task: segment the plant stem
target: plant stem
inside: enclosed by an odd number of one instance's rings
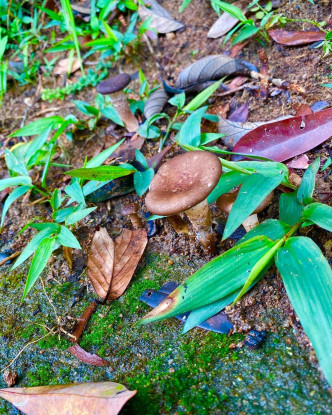
[[[181,115],[181,111],[177,110],[174,116],[170,122],[169,122],[165,135],[160,141],[159,149],[158,151],[159,153],[162,149],[166,141],[172,130],[174,124],[178,116]]]

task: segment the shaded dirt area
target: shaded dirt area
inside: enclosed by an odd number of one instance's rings
[[[321,377],[314,354],[289,302],[280,277],[275,268],[232,309],[227,309],[227,313],[234,326],[234,334],[229,337],[196,329],[180,337],[180,323],[174,320],[136,328],[132,325],[150,309],[137,299],[146,288],[156,289],[169,280],[181,282],[209,260],[195,241],[193,234],[178,236],[166,220],[158,220],[158,233],[149,239],[148,248],[131,285],[122,297],[109,306],[100,306],[90,322],[80,345],[110,361],[110,368],[94,368],[79,362],[65,350],[69,343],[64,337],[50,336],[29,347],[18,359],[12,368],[19,373],[18,386],[31,386],[79,381],[114,380],[139,391],[123,412],[129,414],[167,414],[171,413],[210,414],[331,414],[332,399],[326,381]],[[159,83],[159,75],[173,86],[180,70],[201,57],[222,52],[230,48],[229,44],[223,45],[220,39],[207,39],[205,35],[217,17],[209,2],[194,0],[182,14],[178,13],[181,0],[161,1],[174,17],[185,23],[185,30],[163,36],[152,42],[153,56],[144,43],[128,57],[122,60],[111,72],[126,71],[133,74],[141,67],[151,85]],[[209,111],[216,113],[227,101],[233,109],[244,103],[249,103],[249,121],[269,120],[281,115],[294,114],[292,105],[299,102],[311,105],[318,101],[331,101],[331,92],[319,84],[328,82],[330,61],[320,48],[298,47],[282,47],[272,43],[265,46],[271,76],[298,83],[307,89],[304,95],[284,92],[261,102],[257,90],[242,90],[226,97],[213,97]],[[74,252],[74,268],[70,270],[60,250],[56,252],[46,277],[46,290],[66,328],[70,328],[71,318],[77,318],[94,296],[86,272],[86,258],[91,240],[97,226],[104,226],[113,238],[125,227],[131,228],[130,220],[121,214],[121,206],[128,201],[138,201],[141,217],[145,211],[144,200],[133,193],[98,204],[95,211],[80,222],[75,231],[83,250]],[[34,341],[47,333],[43,326],[54,327],[56,318],[39,282],[23,305],[19,305],[28,269],[22,266],[18,273],[11,273],[6,265],[0,275],[0,336],[2,343],[0,354],[0,367],[6,366],[28,341]],[[94,102],[95,89],[83,90],[74,96],[69,96],[63,101],[43,102],[39,99],[40,87],[28,85],[20,88],[13,85],[1,108],[1,143],[9,147],[23,138],[7,139],[8,134],[21,126],[22,120],[27,123],[41,116],[79,114],[70,101],[74,98]],[[76,132],[72,143],[62,139],[56,159],[57,163],[69,163],[76,167],[82,166],[85,157],[90,158],[123,136],[123,130],[118,127],[110,134],[106,123],[101,122],[95,131]],[[17,236],[20,229],[35,216],[51,219],[51,206],[20,201],[15,203],[9,212],[0,238],[1,252],[22,250],[35,231],[29,230]],[[278,10],[291,18],[308,18],[318,21],[331,19],[332,7],[330,1],[318,1],[314,7],[307,1],[296,0],[287,2]],[[301,234],[311,236],[331,262],[332,239],[329,233],[316,227],[302,229]],[[318,173],[315,198],[331,205],[331,169]],[[250,329],[267,330],[267,341],[256,351],[243,347],[244,335]],[[251,40],[237,56],[259,66],[257,50],[261,45]],[[51,187],[63,187],[70,182],[61,169],[53,168],[47,183]],[[212,205],[214,227],[220,241],[225,217]],[[307,154],[311,160],[319,155],[326,159],[331,153],[331,146],[329,141]],[[278,217],[278,193],[272,205],[260,215],[260,220]],[[141,151],[146,155],[156,154],[159,142],[148,141]],[[218,254],[232,247],[237,240],[231,238],[218,245]],[[1,401],[0,413],[12,415],[19,413]],[[72,297],[79,293],[82,286],[86,286],[81,300],[71,309]],[[55,81],[41,76],[39,85],[49,86]],[[166,157],[171,158],[180,151],[174,147]],[[205,131],[215,131],[216,127],[206,122]],[[287,27],[301,29],[311,26],[294,24]],[[140,85],[136,80],[130,87],[137,91]],[[3,173],[5,166],[3,156],[0,161]],[[30,202],[38,198],[32,195]],[[0,380],[1,388],[6,385]]]

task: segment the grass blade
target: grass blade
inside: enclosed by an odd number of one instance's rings
[[[116,178],[132,174],[135,169],[131,170],[118,166],[100,166],[93,168],[82,168],[66,172],[67,175],[84,179],[90,180],[103,181],[112,180]]]
[[[20,186],[12,191],[6,200],[4,204],[2,212],[1,219],[0,229],[2,228],[7,211],[14,201],[26,193],[30,190],[31,186]]]
[[[299,203],[306,205],[312,202],[313,201],[312,197],[315,185],[315,177],[318,171],[320,164],[320,159],[319,157],[315,159],[315,160],[308,168],[303,176],[299,189],[298,188],[297,196]]]

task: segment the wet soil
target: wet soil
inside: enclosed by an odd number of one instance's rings
[[[332,401],[328,386],[320,373],[313,351],[289,302],[280,277],[275,268],[232,309],[226,309],[235,333],[229,337],[195,329],[180,337],[180,323],[174,320],[137,328],[132,325],[150,309],[137,299],[146,288],[158,288],[167,281],[181,282],[209,260],[196,242],[193,235],[177,235],[166,220],[159,220],[157,234],[149,239],[149,245],[133,281],[124,296],[109,306],[100,306],[90,322],[81,342],[82,347],[101,356],[110,362],[110,368],[94,368],[76,360],[65,350],[69,343],[64,337],[50,336],[32,345],[18,358],[12,368],[19,373],[18,386],[30,386],[81,381],[113,380],[139,390],[136,396],[128,405],[124,413],[147,414],[189,413],[194,414],[331,414]],[[114,71],[122,70],[134,73],[141,67],[151,85],[159,83],[158,75],[173,85],[180,70],[201,57],[222,52],[231,47],[218,39],[207,39],[205,35],[217,17],[209,2],[194,0],[182,14],[177,13],[181,0],[168,0],[160,3],[176,18],[185,23],[185,30],[163,36],[152,42],[153,55],[145,44],[121,61]],[[282,47],[274,43],[265,45],[271,76],[298,83],[307,89],[304,95],[283,92],[262,102],[255,91],[242,90],[226,97],[215,97],[209,110],[215,112],[228,102],[232,109],[244,103],[249,103],[249,121],[269,120],[281,115],[294,114],[293,104],[299,102],[311,105],[319,100],[331,101],[331,93],[319,84],[328,82],[330,63],[320,48],[298,47]],[[84,250],[74,252],[74,270],[70,270],[60,250],[55,253],[52,264],[44,275],[48,295],[53,301],[64,328],[69,330],[73,320],[77,318],[95,296],[86,276],[85,261],[91,239],[97,226],[105,226],[113,238],[125,227],[131,227],[129,219],[121,215],[121,204],[135,200],[140,204],[140,216],[145,212],[144,199],[131,194],[98,204],[95,212],[81,221],[75,232]],[[36,285],[27,300],[21,306],[20,301],[27,272],[27,266],[12,274],[6,265],[0,273],[0,336],[2,343],[0,354],[0,367],[4,368],[29,341],[34,341],[46,334],[44,326],[55,327],[57,319],[40,283]],[[1,108],[1,143],[9,147],[23,138],[7,139],[8,133],[41,116],[80,114],[71,104],[71,99],[81,99],[93,103],[95,92],[91,87],[61,101],[43,102],[39,99],[40,87],[28,85],[23,87],[12,86]],[[49,205],[17,201],[9,211],[0,240],[1,251],[17,252],[23,248],[35,231],[29,230],[17,236],[18,231],[35,216],[50,219],[51,211]],[[101,123],[95,131],[76,132],[72,144],[63,138],[56,162],[69,163],[79,168],[86,157],[90,158],[112,143],[115,137],[108,133],[106,124]],[[279,11],[292,18],[308,18],[319,21],[331,19],[332,5],[327,1],[319,1],[314,7],[307,1],[286,1]],[[317,199],[331,205],[331,170],[319,173],[315,195]],[[301,231],[313,238],[330,261],[332,241],[329,232],[310,227]],[[250,329],[267,330],[267,341],[256,352],[243,347],[244,334]],[[262,46],[256,41],[250,41],[237,56],[259,66],[257,51]],[[52,169],[48,181],[50,187],[63,187],[69,182],[60,169]],[[259,219],[278,218],[278,193],[272,204]],[[318,155],[327,158],[331,150],[328,142],[308,153],[311,160]],[[159,144],[149,140],[141,150],[147,155],[155,154]],[[214,228],[227,219],[212,205]],[[232,247],[236,241],[231,238],[218,246],[218,254]],[[71,309],[72,298],[85,285],[83,299]],[[19,413],[1,401],[0,413],[12,415]],[[40,82],[45,88],[61,81],[41,76]],[[301,29],[311,27],[294,23],[286,28]],[[120,139],[124,131],[117,127],[113,133]],[[166,157],[172,157],[180,151],[174,147]],[[139,85],[135,80],[131,88],[138,91]],[[1,168],[4,173],[4,160],[0,158]],[[206,125],[210,132],[216,127]],[[32,195],[29,202],[38,198]],[[1,388],[6,385],[0,380]]]

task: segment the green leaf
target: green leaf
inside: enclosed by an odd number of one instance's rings
[[[193,112],[187,119],[184,123],[178,135],[177,141],[181,145],[189,145],[197,147],[200,144],[201,126],[202,115],[206,112],[207,106],[205,106]]]
[[[200,141],[200,145],[205,145],[213,141],[217,140],[222,137],[224,136],[224,134],[216,133],[202,133],[201,136]]]
[[[214,202],[223,194],[227,193],[235,187],[243,183],[249,176],[245,174],[236,171],[232,171],[227,173],[222,174],[217,185],[212,191],[207,198],[207,201],[209,204]]]
[[[77,239],[71,231],[65,226],[61,225],[61,229],[59,234],[57,235],[56,239],[59,244],[63,246],[70,247],[76,249],[81,249],[81,247]]]
[[[27,176],[28,172],[26,167],[24,163],[19,161],[16,157],[11,151],[6,148],[5,149],[5,159],[8,169],[20,175]]]
[[[38,135],[44,132],[44,130],[51,128],[52,129],[56,128],[56,126],[60,124],[64,121],[62,117],[58,116],[52,116],[50,117],[42,118],[42,119],[32,122],[29,124],[9,135],[9,137],[27,136]]]
[[[239,7],[235,6],[236,5],[229,4],[225,2],[217,0],[214,1],[214,2],[220,9],[229,14],[235,18],[241,21],[245,21],[247,20],[242,11]]]
[[[267,237],[271,240],[274,241],[281,238],[288,233],[291,228],[288,224],[284,223],[279,220],[273,219],[268,219],[258,225],[243,236],[237,243],[242,243],[256,236],[263,235]]]
[[[113,106],[109,106],[100,110],[100,111],[104,116],[105,117],[111,120],[115,123],[121,126],[124,126],[124,123],[120,117],[116,110]]]
[[[114,151],[126,140],[122,139],[110,147],[103,151],[93,158],[87,162],[85,167],[88,168],[99,167],[107,158],[111,156]]]
[[[5,188],[13,186],[22,185],[31,186],[32,182],[31,178],[28,176],[20,176],[16,177],[12,177],[0,180],[0,191],[4,190]]]
[[[135,149],[135,159],[141,164],[144,169],[148,169],[149,168],[146,160],[143,154],[137,149]]]
[[[81,220],[95,210],[98,207],[92,207],[90,208],[83,209],[76,211],[75,211],[66,218],[65,223],[66,226],[72,225]]]
[[[62,209],[58,210],[52,214],[52,218],[53,218],[55,222],[60,223],[66,220],[66,218],[70,215],[75,211],[75,207],[69,207]]]
[[[198,108],[209,99],[212,94],[218,89],[222,81],[223,80],[219,80],[201,92],[183,108],[183,111],[187,112],[191,111],[195,111]]]
[[[289,298],[296,313],[299,318],[305,332],[308,336],[315,350],[321,368],[330,385],[332,386],[332,272],[330,266],[317,245],[310,238],[304,237],[293,237],[288,240],[283,248],[279,249],[276,259],[276,264],[281,275]]]
[[[290,193],[285,193],[281,194],[279,201],[279,214],[280,220],[292,226],[300,221],[302,215],[303,207],[298,201],[297,195],[297,191]]]
[[[61,195],[61,190],[57,189],[55,189],[52,195],[50,200],[50,204],[52,208],[53,212],[54,211],[58,210],[61,205],[63,201],[63,199]]]
[[[156,126],[152,125],[150,125],[150,120],[146,120],[142,125],[140,125],[137,131],[138,134],[143,137],[149,139],[155,139],[160,137],[161,133],[160,129]]]
[[[26,151],[25,155],[25,159],[26,159],[28,164],[32,163],[31,162],[31,159],[35,154],[37,151],[41,149],[44,144],[45,144],[50,133],[53,127],[54,126],[50,125],[42,131],[33,141],[31,141],[29,146]]]
[[[319,203],[313,203],[306,206],[303,211],[303,217],[308,220],[309,220],[322,228],[332,232],[332,207]]]
[[[99,110],[96,108],[90,105],[86,102],[81,100],[74,100],[70,101],[76,106],[76,108],[84,114],[89,116],[93,115],[94,116],[98,116],[99,114]]]
[[[105,181],[110,180],[132,174],[134,170],[125,169],[125,168],[117,166],[98,166],[100,167],[88,168],[82,168],[66,172],[67,175],[84,179],[90,180]]]
[[[172,105],[175,106],[179,109],[180,109],[185,105],[186,96],[184,92],[183,93],[175,95],[167,101]]]
[[[48,261],[52,254],[55,244],[55,238],[48,238],[41,241],[36,251],[31,264],[28,275],[25,287],[22,298],[22,302],[24,300],[27,294],[35,283],[42,272],[46,266]]]
[[[75,182],[71,184],[67,186],[66,186],[64,190],[66,194],[76,202],[79,204],[85,205],[85,200],[81,187],[78,182]]]
[[[238,35],[236,36],[232,42],[232,44],[235,44],[240,43],[256,34],[260,29],[259,27],[255,27],[254,25],[245,25],[240,31]]]
[[[288,179],[288,171],[287,167],[283,164],[278,162],[268,161],[263,162],[257,161],[241,161],[235,163],[236,165],[246,169],[250,169],[254,172],[256,172],[268,177],[272,177],[281,174],[283,175],[283,181]]]
[[[174,290],[164,301],[140,321],[146,323],[174,316],[174,315],[198,308],[211,303],[232,293],[244,284],[250,271],[256,262],[273,246],[273,242],[264,236],[260,236],[252,239],[229,250],[205,265],[191,276],[181,285]]]
[[[183,1],[180,7],[179,12],[181,13],[189,4],[192,0],[183,0]]]
[[[47,227],[40,232],[35,235],[25,248],[21,254],[17,259],[11,269],[12,271],[20,265],[34,253],[41,242],[43,239],[48,238],[54,233],[54,229],[51,227]],[[53,225],[55,224],[50,224]]]
[[[135,172],[134,177],[134,185],[137,195],[141,197],[148,189],[150,185],[151,181],[154,176],[154,172],[153,168],[150,168],[142,172],[139,171]]]
[[[0,228],[2,228],[6,214],[13,202],[23,195],[28,192],[31,188],[30,186],[20,186],[13,190],[7,198],[3,206],[1,218],[1,221]]]
[[[241,224],[260,204],[281,182],[283,178],[283,173],[273,177],[267,177],[257,173],[250,175],[245,181],[241,187],[237,197],[230,212],[225,228],[223,236],[223,240],[229,237]]]
[[[318,171],[320,164],[320,158],[318,157],[307,169],[304,175],[303,175],[301,183],[298,190],[297,197],[299,203],[306,205],[312,203],[313,199],[312,197],[315,185],[315,177]]]

